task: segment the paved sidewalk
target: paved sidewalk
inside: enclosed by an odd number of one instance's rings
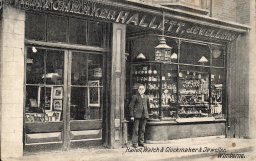
[[[160,160],[169,161],[202,160],[211,160],[215,161],[224,159],[218,159],[218,153],[229,154],[244,154],[245,158],[240,160],[247,161],[251,161],[256,160],[256,156],[254,151],[254,147],[256,144],[256,140],[246,139],[221,138],[211,137],[205,137],[203,138],[191,138],[187,139],[173,140],[165,144],[146,144],[147,148],[142,148],[142,147],[135,149],[129,146],[129,147],[117,149],[77,149],[68,151],[48,152],[26,155],[24,157],[16,159],[12,158],[7,159],[2,161],[69,161],[133,161],[155,161]],[[226,157],[224,160],[228,160]]]

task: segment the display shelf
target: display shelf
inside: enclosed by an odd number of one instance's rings
[[[150,95],[150,107],[152,108],[149,108],[150,118],[155,118],[160,117],[160,115],[164,113],[164,117],[171,117],[169,116],[174,117],[174,115],[169,113],[173,113],[177,111],[176,110],[177,106],[174,107],[174,99],[177,100],[176,96],[177,94],[176,80],[177,76],[177,70],[170,70],[170,68],[167,69],[169,70],[163,70],[168,66],[166,66],[160,62],[141,62],[140,64],[136,63],[132,63],[131,66],[132,71],[131,72],[131,76],[133,77],[131,80],[131,86],[134,87],[137,83],[141,83],[145,85],[146,87],[146,94]],[[136,92],[136,88],[133,88],[131,93],[132,93]]]
[[[187,112],[195,110],[199,113],[189,114],[192,117],[204,117],[211,113],[210,108],[211,108],[210,97],[216,97],[215,102],[219,100],[219,95],[221,95],[220,89],[213,89],[214,93],[210,96],[210,78],[209,71],[201,71],[201,69],[195,69],[198,67],[191,68],[187,66],[183,66],[178,69],[178,66],[159,62],[141,62],[139,63],[131,63],[131,76],[134,78],[130,79],[131,83],[132,88],[136,83],[143,83],[146,87],[146,94],[151,95],[151,105],[153,108],[148,109],[151,111],[159,111],[160,118],[167,117],[176,117],[180,114],[182,107]],[[133,88],[130,93],[136,92],[136,88]],[[154,113],[155,118],[156,113]]]

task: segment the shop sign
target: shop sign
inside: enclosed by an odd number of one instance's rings
[[[95,1],[85,0],[13,0],[13,5],[18,8],[28,10],[34,10],[55,11],[62,12],[71,13],[89,16],[95,18],[99,18],[114,22],[123,24],[139,26],[152,29],[161,30],[163,27],[162,17],[154,15],[149,13],[145,13],[136,11],[127,10],[124,8],[121,9],[110,5],[103,2],[107,0],[99,0]],[[180,35],[193,35],[224,40],[233,41],[238,35],[237,33],[223,29],[210,27],[197,24],[174,19],[166,16],[164,24],[167,33],[172,33]]]

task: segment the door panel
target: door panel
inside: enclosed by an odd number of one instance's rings
[[[102,83],[102,70],[103,62],[102,55],[96,54],[92,54],[80,52],[71,52],[72,56],[71,60],[70,79],[69,78],[70,93],[70,142],[75,141],[98,140],[102,138],[102,112],[103,106],[102,101],[102,92],[103,88]]]
[[[70,122],[71,127],[71,131],[87,130],[91,130],[100,129],[102,128],[102,120],[92,120],[74,121],[74,120]]]
[[[26,100],[25,111],[24,140],[25,150],[34,151],[44,149],[51,149],[57,144],[56,148],[62,148],[64,149],[89,146],[102,144],[102,127],[103,93],[103,56],[100,54],[93,54],[82,52],[72,52],[67,50],[47,49],[36,47],[27,47],[26,68]]]

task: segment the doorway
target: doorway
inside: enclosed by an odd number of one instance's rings
[[[43,150],[49,150],[58,148],[67,150],[71,148],[94,146],[99,146],[103,144],[104,129],[103,122],[106,122],[103,113],[105,109],[103,93],[105,92],[105,88],[104,84],[106,84],[104,66],[105,56],[103,52],[74,51],[39,47],[27,47],[26,54],[26,68],[25,87],[26,89],[24,115],[24,146],[26,151]]]
[[[69,107],[68,110],[69,118],[66,119],[69,120],[70,130],[69,129],[70,134],[69,139],[70,143],[70,147],[77,146],[82,146],[85,144],[101,144],[103,131],[102,127],[103,113],[103,86],[104,82],[103,75],[103,55],[99,53],[98,54],[85,52],[77,52],[69,51],[68,80],[68,103]]]

